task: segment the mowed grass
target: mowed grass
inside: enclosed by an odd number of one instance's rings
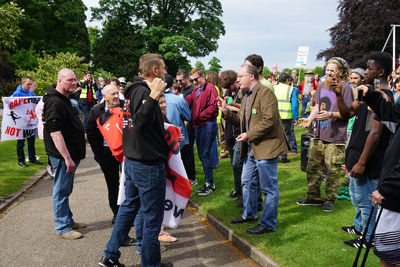
[[[351,266],[358,250],[344,245],[343,241],[356,238],[354,236],[340,232],[340,226],[352,226],[355,209],[350,201],[340,200],[335,201],[335,210],[329,213],[323,212],[321,206],[313,207],[298,206],[295,201],[304,197],[307,191],[306,180],[306,174],[299,168],[281,168],[289,166],[300,166],[300,155],[288,155],[292,162],[284,164],[279,163],[278,174],[279,191],[280,195],[277,228],[276,232],[259,235],[251,235],[246,233],[247,229],[257,225],[253,222],[236,225],[230,223],[231,219],[241,216],[240,209],[233,200],[225,197],[233,190],[233,174],[229,158],[220,160],[219,168],[214,169],[214,179],[216,186],[216,193],[201,197],[193,191],[191,198],[203,208],[205,212],[213,215],[230,227],[235,233],[244,238],[282,266]],[[196,176],[199,182],[198,188],[204,184],[204,175],[201,163],[196,154]],[[371,250],[369,254],[366,266],[379,266],[379,260]],[[298,152],[300,152],[300,137],[304,130],[296,127],[296,135],[298,142]],[[340,180],[344,181],[344,171]]]
[[[43,140],[36,138],[35,145],[36,155],[40,157],[40,161],[44,163],[43,165],[37,165],[27,162],[25,163],[29,166],[25,168],[19,166],[17,163],[16,145],[17,141],[16,140],[0,142],[0,198],[4,198],[8,197],[21,188],[22,188],[26,181],[30,179],[40,169],[47,166],[47,156],[45,152]],[[26,156],[26,139],[25,141],[25,148],[24,146],[25,158]]]

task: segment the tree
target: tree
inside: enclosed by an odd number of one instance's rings
[[[207,71],[213,71],[219,73],[221,71],[222,67],[219,63],[221,62],[218,58],[214,57],[212,57],[208,63],[209,67],[209,70]]]
[[[221,20],[222,12],[222,8],[221,3],[217,0],[138,0],[134,1],[118,0],[99,0],[99,8],[92,8],[92,18],[96,20],[103,20],[105,25],[117,17],[122,13],[126,14],[128,22],[124,27],[132,27],[135,33],[135,37],[120,35],[116,37],[119,43],[128,38],[128,42],[140,43],[144,42],[144,52],[151,52],[163,55],[168,71],[173,74],[180,68],[188,68],[189,64],[187,57],[203,57],[217,49],[217,42],[220,36],[225,34],[225,30]],[[139,58],[130,58],[131,61],[137,61]]]
[[[34,70],[28,70],[18,69],[16,72],[19,77],[26,76],[30,76],[36,81],[37,85],[37,90],[34,92],[38,95],[43,95],[52,84],[57,82],[58,73],[61,69],[66,68],[73,70],[78,79],[84,75],[84,72],[88,70],[89,65],[88,63],[84,63],[85,59],[84,57],[80,57],[75,54],[61,52],[56,54],[55,56],[45,53],[44,53],[43,57],[38,58],[38,67]]]
[[[203,63],[200,61],[196,61],[195,66],[197,68],[199,68],[203,70],[204,71],[205,71],[205,67]]]
[[[29,49],[34,40],[34,50],[37,52],[46,51],[47,53],[54,54],[58,52],[67,52],[76,53],[80,56],[84,56],[88,62],[90,57],[88,30],[85,23],[86,17],[85,12],[87,9],[81,0],[71,0],[67,1],[59,0],[14,0],[18,5],[24,7],[24,17],[18,25],[23,30],[21,38],[17,40],[16,45],[17,49]],[[0,0],[0,4],[10,2],[7,0]]]
[[[361,1],[345,0],[340,0],[337,9],[339,13],[339,22],[333,27],[329,29],[332,47],[321,52],[317,55],[317,59],[323,59],[327,60],[335,55],[346,59],[352,68],[359,67],[365,67],[367,59],[372,52],[377,51],[381,51],[388,35],[391,29],[390,24],[400,24],[400,8],[399,1],[385,0],[365,0]],[[393,44],[389,42],[387,48],[390,52]],[[396,47],[400,47],[400,41],[396,40]]]
[[[0,6],[0,48],[7,49],[14,49],[16,46],[16,41],[20,38],[22,30],[19,26],[20,21],[24,18],[24,10],[18,7],[17,3],[11,2]]]
[[[23,49],[16,50],[16,52],[12,55],[11,59],[15,61],[20,69],[31,70],[37,67],[38,62],[39,54],[37,54],[33,48],[33,43],[32,41],[31,47],[27,50],[23,48]]]

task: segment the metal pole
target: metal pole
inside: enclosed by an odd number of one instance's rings
[[[393,63],[393,67],[392,70],[395,70],[395,66],[396,60],[395,54],[396,48],[395,49],[396,43],[396,25],[392,25],[393,27],[393,61],[392,59]]]
[[[393,31],[393,26],[388,36],[383,48],[381,52],[383,52],[384,51],[389,40]]]

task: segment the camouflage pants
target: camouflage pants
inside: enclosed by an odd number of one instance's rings
[[[340,176],[341,168],[342,164],[344,164],[345,154],[345,144],[324,143],[318,138],[314,137],[310,142],[310,145],[308,153],[309,158],[306,173],[307,171],[307,184],[308,188],[307,195],[307,199],[318,200],[325,200],[321,196],[321,191],[320,187],[322,182],[323,171],[326,170],[327,173],[326,178],[326,185],[325,190],[326,196],[326,200],[330,201],[334,202],[336,199]]]

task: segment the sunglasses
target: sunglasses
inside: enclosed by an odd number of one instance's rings
[[[201,77],[196,77],[198,78],[190,79],[190,81],[191,83],[196,82],[197,83],[199,78]]]
[[[184,79],[178,79],[178,80],[176,81],[180,83],[184,81]]]

